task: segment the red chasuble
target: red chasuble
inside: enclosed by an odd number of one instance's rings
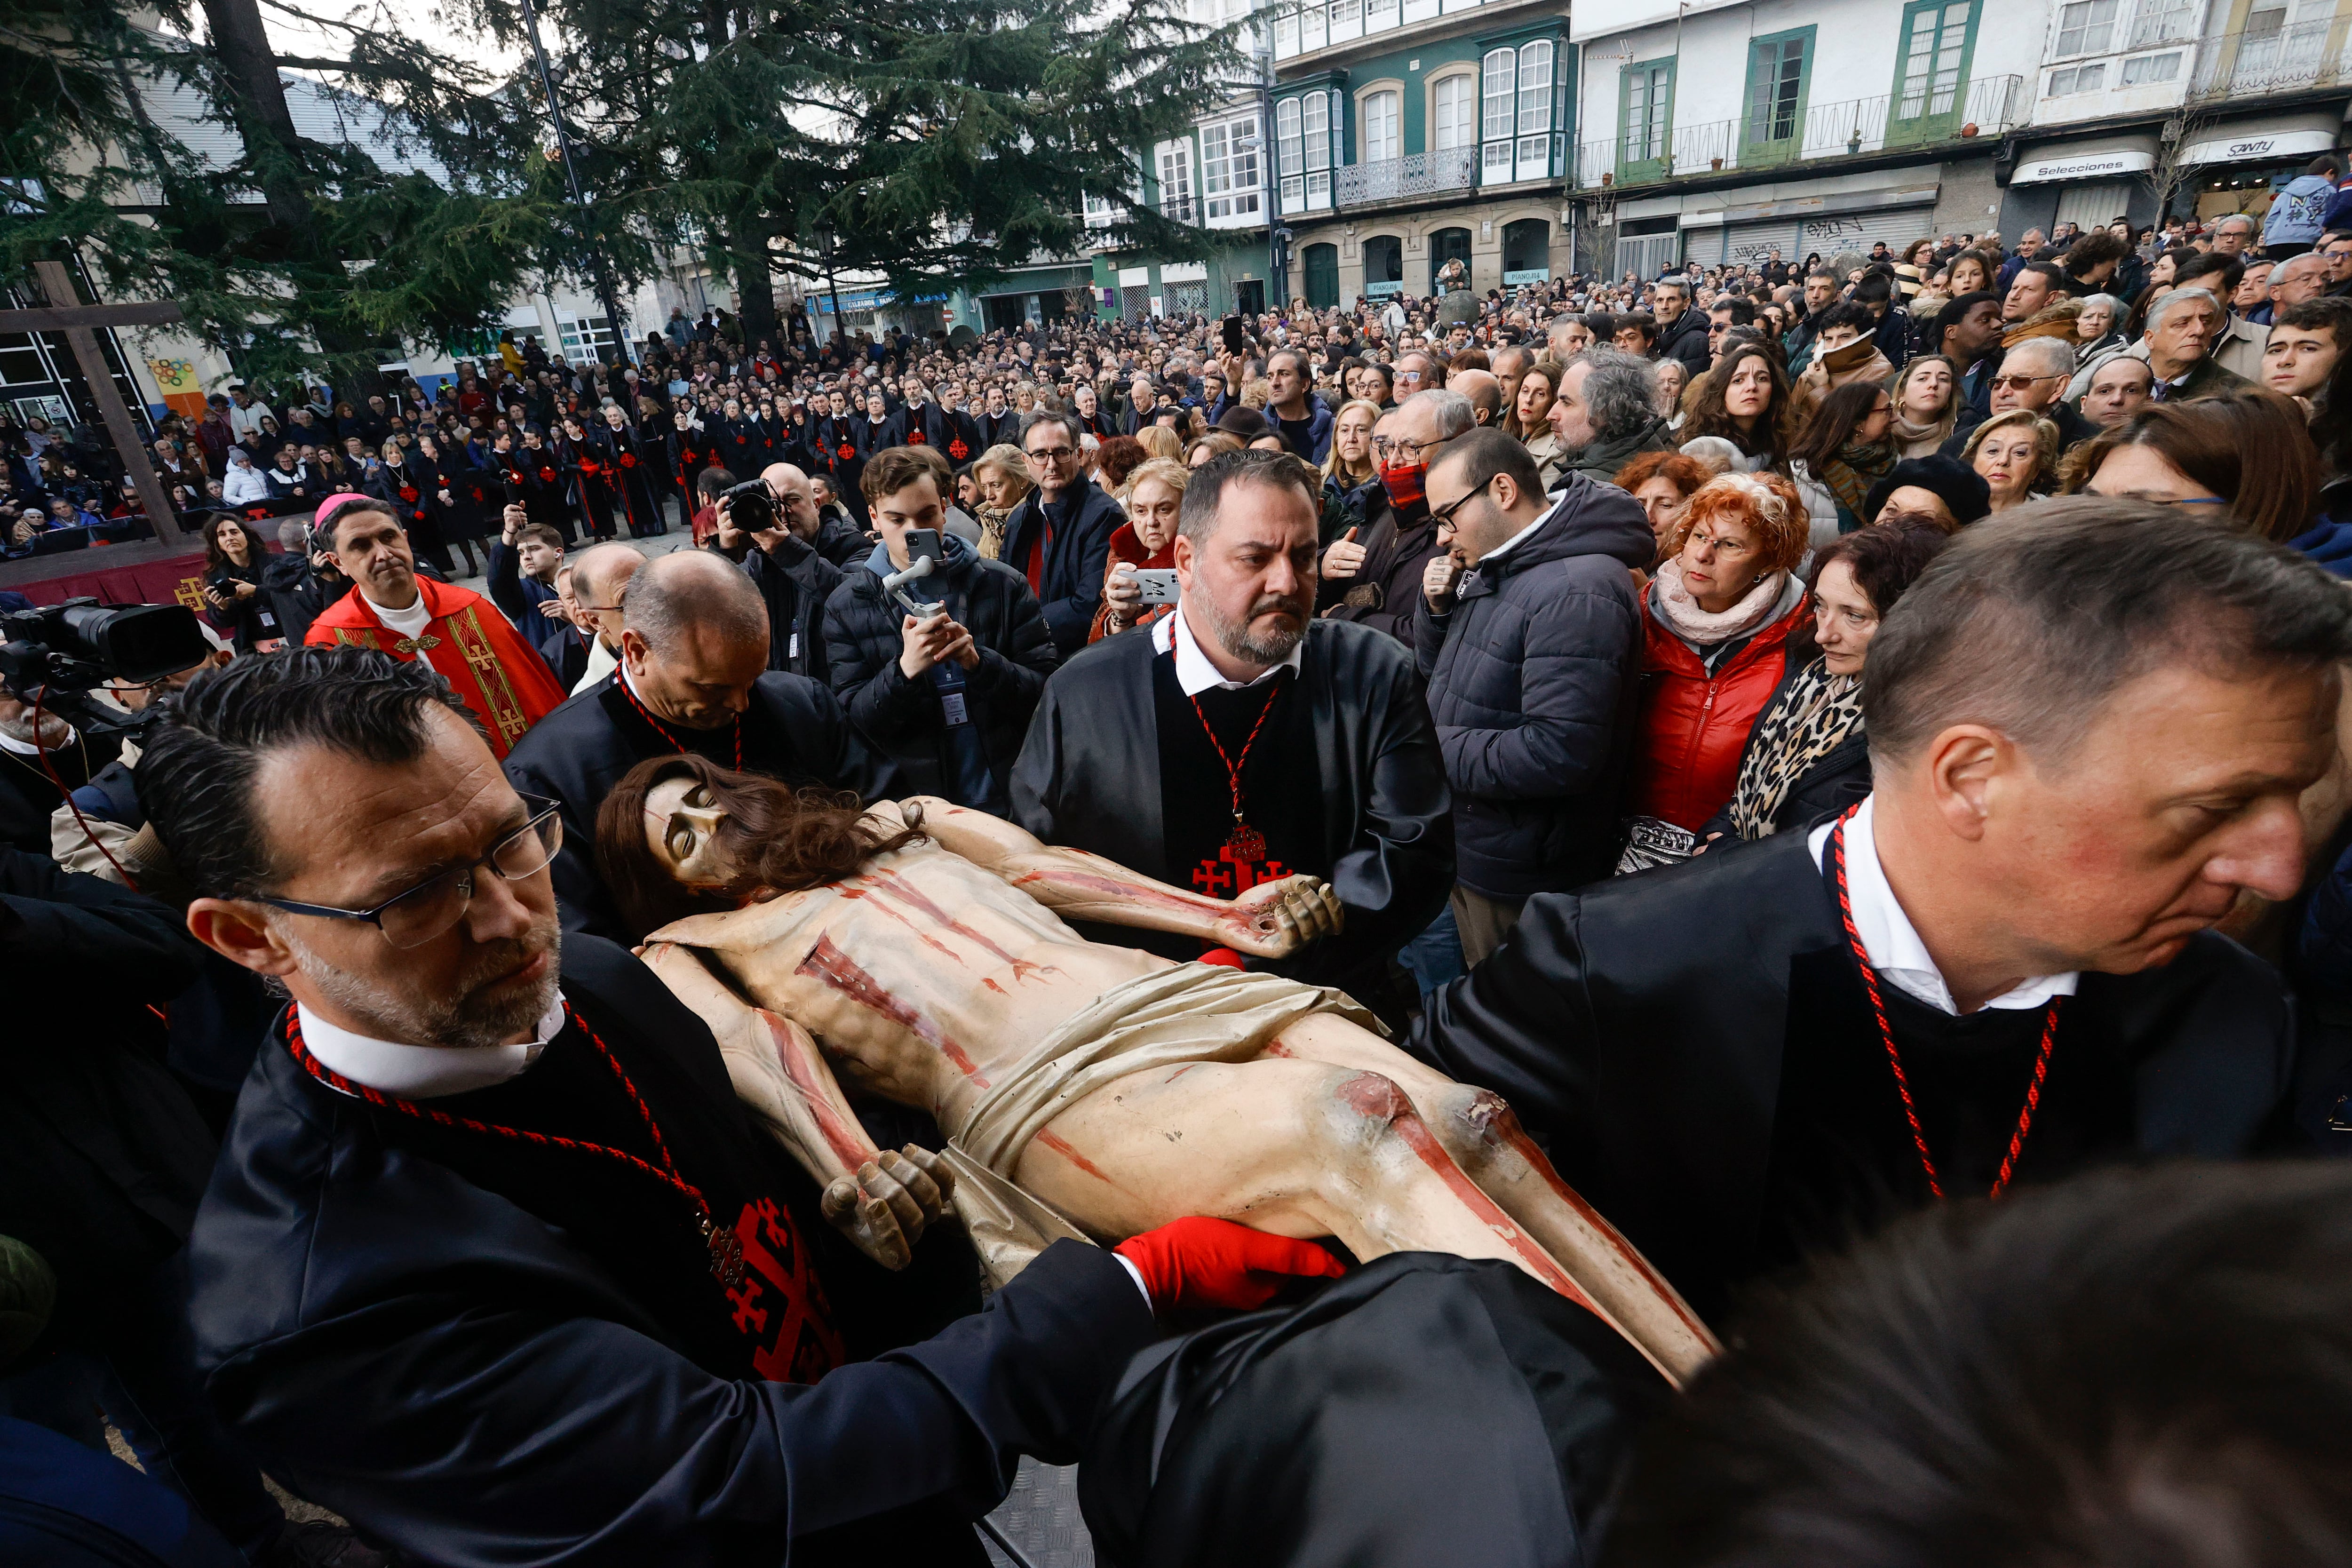
[[[478,594],[419,576],[415,583],[434,617],[421,637],[408,639],[384,626],[359,591],[351,591],[312,622],[305,641],[313,646],[352,644],[374,648],[406,661],[422,653],[485,724],[492,750],[500,761],[529,728],[566,699],[540,653],[524,644],[502,614]]]

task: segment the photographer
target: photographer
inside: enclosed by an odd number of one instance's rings
[[[288,519],[278,523],[279,553],[262,562],[261,587],[283,636],[291,643],[300,644],[316,617],[350,590],[350,580],[342,575],[332,553],[315,549],[309,525],[299,519]]]
[[[0,687],[0,842],[36,856],[49,850],[49,817],[68,793],[80,787],[119,756],[121,738],[84,736],[69,721],[53,711],[39,711],[14,691]]]
[[[779,462],[764,468],[760,479],[725,492],[713,503],[715,528],[709,548],[742,566],[766,601],[771,625],[769,667],[824,681],[827,673],[822,621],[826,602],[844,579],[844,571],[816,548],[826,523],[819,513],[809,478],[797,467]]]
[[[1044,684],[1059,660],[1036,600],[1020,574],[1002,563],[982,560],[966,541],[944,532],[947,512],[934,464],[911,448],[885,448],[868,462],[860,479],[880,542],[824,605],[824,632],[833,686],[856,726],[896,761],[913,792],[936,794],[970,807],[1005,816],[1010,808],[1007,781]],[[883,585],[883,577],[913,565],[918,545],[936,564],[898,591],[917,603],[936,605],[935,613],[919,616]]]

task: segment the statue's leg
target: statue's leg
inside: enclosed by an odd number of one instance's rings
[[[1609,1315],[1550,1255],[1461,1171],[1394,1081],[1380,1074],[1312,1062],[1263,1059],[1237,1065],[1202,1063],[1131,1075],[1105,1085],[1055,1118],[1021,1155],[1013,1178],[1101,1240],[1117,1240],[1193,1214],[1232,1219],[1268,1232],[1300,1237],[1335,1236],[1362,1260],[1410,1249],[1510,1260],[1544,1283]]]
[[[1418,1114],[1462,1171],[1568,1270],[1645,1352],[1679,1383],[1721,1349],[1705,1325],[1641,1254],[1564,1181],[1525,1133],[1500,1095],[1453,1080],[1370,1032],[1332,1015],[1316,1015],[1282,1032],[1266,1055],[1383,1076],[1405,1090]]]

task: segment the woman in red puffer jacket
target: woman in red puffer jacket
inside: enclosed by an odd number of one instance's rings
[[[1619,869],[1633,870],[1688,857],[1696,830],[1731,798],[1748,735],[1793,658],[1801,664],[1812,654],[1812,624],[1805,584],[1793,574],[1809,543],[1809,517],[1801,497],[1788,479],[1768,472],[1718,476],[1694,493],[1687,503],[1672,555],[1659,569],[1644,597],[1644,641],[1633,782],[1631,842]]]

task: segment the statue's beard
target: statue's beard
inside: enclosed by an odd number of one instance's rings
[[[332,964],[288,933],[288,942],[301,973],[321,996],[388,1042],[456,1048],[480,1048],[499,1045],[532,1029],[554,1004],[560,981],[556,963],[533,985],[501,995],[482,994],[543,950],[552,956],[560,950],[560,927],[551,914],[520,938],[487,946],[447,998],[424,998],[409,991],[389,988]]]
[[[1248,615],[1239,625],[1226,619],[1214,601],[1203,594],[1198,602],[1220,647],[1230,657],[1261,667],[1272,667],[1287,659],[1304,637],[1312,605],[1312,598],[1295,598],[1265,595],[1253,603]],[[1263,635],[1253,634],[1253,626],[1259,616],[1277,612],[1289,614],[1296,627]]]

